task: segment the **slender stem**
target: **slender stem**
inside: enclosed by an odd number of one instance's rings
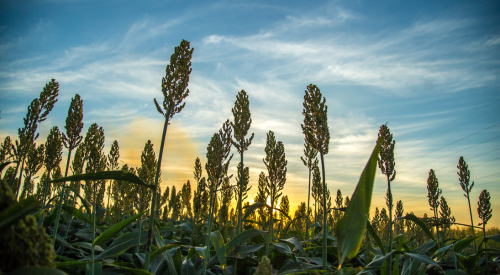
[[[308,196],[307,211],[306,226],[305,239],[308,240],[309,221],[310,213],[309,209],[310,205],[310,200],[311,182],[311,168],[309,168],[309,179],[308,192]]]
[[[57,235],[58,228],[60,216],[62,205],[63,199],[64,201],[64,196],[66,181],[64,181],[63,184],[59,200],[56,217],[54,228],[54,234],[53,245],[55,248],[55,242]],[[68,173],[70,160],[71,158],[72,148],[69,149],[67,163],[65,172],[65,176],[66,178]]]
[[[203,275],[206,275],[206,271],[209,259],[210,253],[210,247],[209,249],[210,241],[210,235],[212,224],[212,220],[213,200],[213,184],[214,186],[213,182],[210,187],[210,200],[209,211],[208,222],[206,231],[205,244],[207,251],[206,250],[207,255],[204,256],[204,262]]]
[[[96,221],[96,204],[97,188],[97,184],[94,183],[94,200],[92,213],[93,217],[92,232],[93,238],[93,242],[95,241],[96,235],[95,237]],[[94,244],[92,244],[91,255],[91,259],[92,265],[91,274],[93,275],[95,271],[95,262],[94,264],[95,258],[95,251]]]
[[[12,190],[14,186],[14,182],[20,165],[20,163],[19,161],[16,165],[15,171],[13,175],[13,178],[11,180],[10,187]],[[22,159],[22,162],[24,162],[24,156]],[[22,156],[22,151],[21,154]]]
[[[48,182],[50,178],[50,174],[51,170],[52,169],[47,170],[47,175],[46,180],[44,184],[44,191],[42,201],[42,211],[44,210],[46,205],[45,205],[47,201],[46,199],[48,186]],[[42,225],[43,223],[44,215],[43,211],[39,218],[39,222],[38,220],[39,225]]]
[[[467,197],[469,206],[470,216],[472,228],[472,231],[474,240],[474,244],[475,252],[477,252],[477,249],[475,232],[473,220],[471,208],[470,202],[469,193],[467,193]]]
[[[108,192],[108,199],[106,215],[106,224],[109,224],[109,217],[110,207],[109,209],[110,201],[110,194],[112,189],[112,185],[113,181],[111,180],[110,179],[110,184]]]
[[[16,200],[18,200],[19,195],[21,187],[23,171],[24,171],[24,166],[25,162],[23,161],[22,163],[20,172],[19,177],[19,183],[16,193]]]
[[[393,235],[392,230],[392,195],[390,183],[389,175],[385,175],[387,176],[388,189],[389,193],[389,233],[390,236],[389,241],[389,252],[393,251],[392,250]],[[391,271],[392,263],[392,256],[390,256],[389,259],[389,264],[387,270],[388,274],[390,275],[392,270]]]
[[[242,149],[241,156],[240,179],[240,184],[238,202],[237,209],[238,207],[238,216],[237,231],[237,235],[241,233],[242,229],[242,196],[243,190],[244,170],[243,155],[244,151]],[[233,273],[236,272],[237,268],[238,259],[235,259]],[[243,144],[240,143],[241,148],[243,148]]]
[[[141,237],[142,225],[142,220],[143,219],[139,218],[138,235],[139,233],[138,237],[138,241],[135,251],[135,253],[139,253],[140,249],[139,251],[141,241]]]
[[[162,157],[164,148],[165,138],[169,122],[169,113],[168,111],[165,117],[165,122],[162,137],[157,165],[155,180],[155,187],[153,191],[153,196],[151,204],[150,220],[149,224],[147,240],[146,247],[145,255],[144,270],[148,271],[149,269],[150,258],[151,250],[152,236],[152,232],[154,224],[154,217],[158,186],[159,179],[159,175],[161,168]]]
[[[322,170],[323,192],[323,219],[324,217],[323,224],[323,242],[322,253],[323,267],[322,265],[323,270],[327,270],[327,240],[328,228],[327,213],[326,192],[325,172],[324,163],[324,157],[322,152],[320,150],[320,155]]]

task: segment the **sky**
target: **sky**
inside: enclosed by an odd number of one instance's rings
[[[476,225],[480,222],[476,211],[479,193],[485,188],[491,193],[493,216],[487,226],[500,226],[500,202],[493,199],[500,194],[500,17],[500,3],[495,1],[238,1],[100,1],[70,0],[22,1],[2,0],[0,6],[0,139],[10,136],[15,139],[29,104],[53,77],[60,83],[59,100],[45,122],[39,125],[39,142],[43,142],[53,125],[63,129],[71,98],[78,93],[83,99],[85,131],[94,122],[105,129],[107,153],[115,139],[120,145],[120,163],[140,167],[140,155],[146,142],[151,139],[158,153],[164,119],[154,108],[153,98],[162,101],[161,82],[171,55],[184,38],[194,49],[188,95],[185,110],[175,115],[168,129],[162,167],[162,188],[174,185],[178,188],[189,179],[193,183],[194,160],[199,156],[204,167],[206,160],[206,149],[211,137],[227,119],[233,120],[231,111],[238,92],[244,89],[249,95],[252,124],[249,132],[256,135],[245,157],[245,166],[250,167],[250,198],[257,194],[258,173],[267,169],[263,163],[266,134],[271,130],[284,143],[288,170],[284,192],[290,199],[292,214],[300,202],[307,201],[308,170],[300,160],[304,147],[302,104],[305,88],[311,83],[317,85],[326,99],[330,136],[329,152],[325,157],[326,182],[333,197],[339,188],[344,196],[351,196],[375,144],[380,126],[387,123],[395,141],[396,179],[391,183],[394,201],[403,200],[405,212],[430,213],[426,184],[429,170],[434,169],[444,196],[458,222],[470,223],[468,204],[458,181],[457,164],[461,155],[468,164],[474,187],[471,193],[472,214]],[[379,169],[375,179],[372,209],[385,207],[386,179]],[[230,173],[236,173],[238,154],[234,147]]]

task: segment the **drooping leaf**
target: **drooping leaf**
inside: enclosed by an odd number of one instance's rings
[[[139,238],[139,232],[128,232],[115,239],[105,250],[105,251],[96,256],[95,260],[99,260],[104,257],[109,258],[118,256],[122,254],[130,248],[135,246],[138,244]],[[141,232],[142,239],[140,239],[142,244],[146,242],[147,238],[145,238],[147,231],[145,230]]]
[[[196,273],[194,266],[191,260],[189,259],[187,259],[183,261],[181,271],[181,275],[191,275]]]
[[[291,238],[287,239],[282,239],[279,241],[283,241],[291,244],[295,246],[295,248],[301,252],[304,258],[305,256],[308,260],[308,257],[303,248],[298,239],[294,237]]]
[[[433,260],[433,259],[426,255],[410,253],[404,253],[405,255],[423,263],[428,264],[441,268],[439,264]]]
[[[377,168],[381,139],[379,138],[376,145],[355,189],[350,202],[343,217],[339,221],[336,228],[338,245],[337,246],[338,251],[339,267],[340,268],[345,260],[355,257],[360,248],[367,226],[366,222],[370,208],[374,181]]]
[[[274,247],[278,252],[285,254],[292,254],[292,251],[288,245],[284,243],[271,243],[270,245]]]
[[[109,228],[98,236],[94,241],[92,244],[97,245],[104,242],[108,240],[118,233],[120,231],[131,223],[135,220],[143,215],[147,210],[132,216],[122,221],[117,223]]]
[[[454,243],[453,248],[454,253],[459,253],[461,252],[471,244],[475,239],[472,237],[466,237],[468,238],[464,238]]]
[[[262,231],[253,228],[248,230],[244,231],[233,238],[227,243],[226,243],[225,247],[226,251],[228,251],[235,247],[237,244],[242,243],[246,240],[267,232],[266,231]]]
[[[7,162],[0,164],[0,174],[2,173],[3,169],[9,165],[9,164],[14,163],[18,163],[18,161],[13,161],[15,162]]]
[[[436,243],[437,243],[433,235],[429,229],[421,219],[412,214],[407,214],[406,216],[402,217],[398,217],[396,220],[402,219],[409,220],[413,222],[421,228],[426,234],[426,235]]]
[[[31,196],[26,199],[18,203],[15,203],[0,213],[0,230],[9,226],[13,224],[27,215],[38,207],[40,203],[33,197],[35,196]]]
[[[86,222],[91,225],[92,225],[92,217],[90,217],[90,218],[78,209],[75,208],[70,206],[65,205],[61,207],[63,210],[72,216],[78,219],[80,219]]]
[[[49,183],[55,183],[69,181],[79,181],[100,180],[110,180],[125,181],[136,184],[148,187],[149,188],[153,189],[156,187],[153,185],[147,184],[134,174],[126,172],[119,170],[121,171],[104,171],[93,173],[89,173],[74,175],[66,177],[62,177],[54,180],[49,181]]]
[[[383,244],[381,240],[374,230],[369,220],[367,218],[367,229],[368,231],[371,235],[380,249],[384,255],[386,252]]]
[[[219,261],[220,265],[223,270],[227,267],[226,251],[223,237],[219,231],[214,231],[210,233],[210,240],[216,252],[217,257]]]
[[[181,246],[181,244],[169,244],[165,246],[152,253],[151,252],[150,260],[153,261],[156,257],[160,255],[164,252],[173,248]]]
[[[171,255],[169,251],[164,251],[162,254],[166,260],[169,272],[172,275],[178,275],[174,262]],[[154,234],[155,241],[156,241],[159,247],[165,247],[165,243],[163,239],[159,233],[157,227],[155,227]]]

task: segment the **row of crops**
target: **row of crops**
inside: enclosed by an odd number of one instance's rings
[[[286,184],[287,164],[284,145],[271,131],[267,134],[264,163],[268,171],[260,174],[257,194],[252,205],[249,201],[249,168],[244,165],[244,154],[251,145],[254,135],[249,133],[252,122],[247,92],[239,91],[233,110],[233,121],[227,120],[208,143],[205,166],[197,157],[194,167],[194,193],[188,180],[178,192],[174,187],[161,191],[161,164],[168,127],[174,116],[183,110],[187,96],[193,50],[184,39],[172,55],[162,82],[163,101],[154,100],[157,111],[166,119],[157,156],[150,140],[145,144],[140,167],[119,166],[119,141],[114,141],[108,154],[104,153],[104,129],[93,123],[83,137],[83,100],[75,94],[69,109],[64,132],[56,126],[52,128],[44,144],[36,145],[38,125],[46,120],[58,98],[59,84],[53,79],[30,105],[18,138],[14,143],[8,136],[0,148],[0,273],[13,274],[233,274],[487,274],[500,272],[498,243],[500,235],[486,236],[486,225],[492,214],[489,193],[485,190],[480,194],[477,211],[481,220],[480,227],[474,225],[471,211],[471,224],[464,225],[473,236],[457,236],[450,227],[457,224],[441,192],[434,170],[429,171],[428,188],[429,205],[434,215],[419,217],[411,213],[404,214],[402,202],[393,203],[390,184],[396,177],[394,154],[395,142],[386,124],[381,126],[373,152],[367,152],[367,162],[352,196],[344,199],[339,189],[333,202],[325,178],[328,169],[323,157],[328,154],[330,137],[327,115],[327,104],[318,87],[312,84],[305,90],[302,128],[305,138],[303,162],[309,172],[308,194],[292,217],[288,196],[282,194]],[[373,218],[369,217],[375,175],[380,169],[387,179],[387,209],[377,210]],[[474,186],[465,160],[460,158],[458,168],[459,181],[472,212],[470,192]],[[233,186],[228,171],[232,160],[238,160],[237,173]],[[67,149],[67,163],[62,163],[63,147]],[[230,152],[233,147],[238,151],[236,157]],[[43,176],[37,176],[43,167]],[[236,207],[231,209],[234,198]]]

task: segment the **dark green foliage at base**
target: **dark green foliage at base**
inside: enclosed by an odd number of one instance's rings
[[[56,256],[50,239],[45,233],[45,229],[37,225],[35,218],[31,215],[27,215],[22,219],[18,221],[13,225],[5,229],[0,232],[0,274],[11,271],[17,268],[24,267],[55,267],[53,262]],[[0,180],[0,212],[4,211],[16,202],[12,191],[4,180]]]

